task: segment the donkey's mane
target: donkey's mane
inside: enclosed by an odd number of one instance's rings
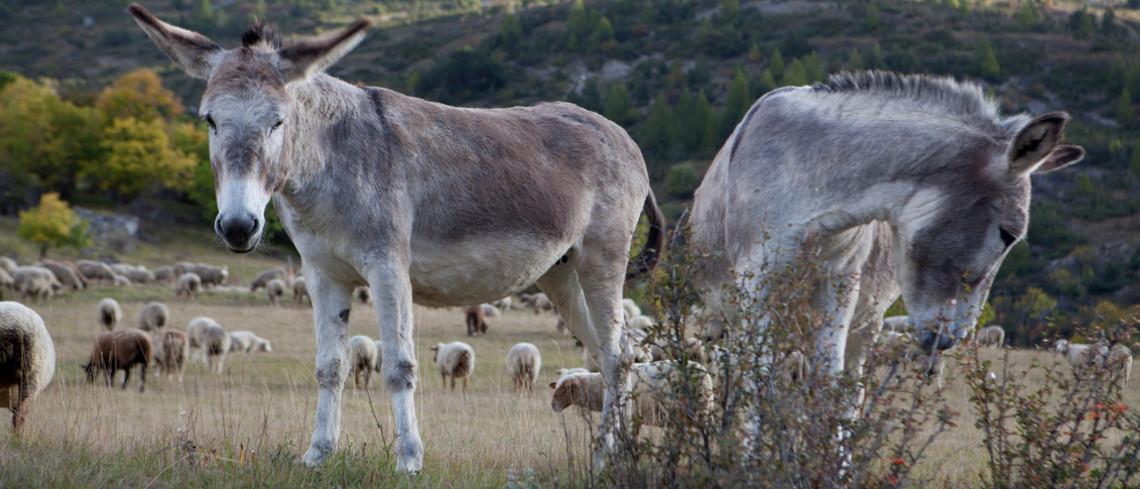
[[[255,48],[260,44],[264,44],[273,49],[280,49],[282,45],[282,39],[280,34],[274,25],[262,22],[258,22],[247,27],[241,36],[242,44],[244,48]]]
[[[820,91],[840,93],[855,92],[897,100],[903,99],[940,109],[949,115],[989,119],[1007,130],[1017,131],[1028,119],[1022,115],[1003,119],[999,114],[997,103],[985,95],[980,86],[973,83],[956,81],[952,78],[920,75],[908,75],[878,71],[866,71],[856,73],[842,72],[831,75],[826,82],[815,83],[812,88]]]

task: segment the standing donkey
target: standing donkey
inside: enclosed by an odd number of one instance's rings
[[[200,34],[162,22],[136,3],[127,9],[150,39],[191,76],[208,80],[199,111],[209,126],[209,144],[219,211],[214,229],[232,251],[242,253],[254,250],[262,234],[264,209],[271,197],[285,228],[303,258],[304,276],[313,302],[317,345],[316,372],[319,394],[314,435],[301,461],[311,466],[321,465],[338,445],[342,389],[350,367],[347,357],[348,320],[354,286],[370,286],[376,307],[383,353],[382,375],[391,398],[398,431],[397,470],[417,473],[422,467],[423,447],[418,431],[413,398],[417,366],[413,341],[412,302],[438,307],[477,304],[498,299],[535,283],[550,297],[576,336],[600,354],[607,386],[601,434],[604,446],[613,450],[621,398],[629,385],[619,340],[622,321],[621,299],[634,228],[644,208],[652,228],[630,274],[644,273],[654,266],[663,241],[662,218],[650,190],[644,161],[638,148],[622,128],[591,112],[563,102],[504,109],[455,108],[410,97],[382,88],[357,86],[322,73],[361,41],[369,23],[361,20],[344,29],[282,47],[279,35],[261,24],[244,31],[241,48],[226,50]]]
[[[833,75],[825,84],[776,90],[757,100],[720,151],[695,196],[691,225],[693,246],[720,258],[710,261],[699,279],[708,290],[705,298],[716,308],[723,302],[721,285],[734,282],[734,273],[742,273],[744,289],[762,304],[766,297],[765,281],[780,276],[809,242],[823,270],[812,303],[824,319],[815,349],[816,364],[836,376],[844,369],[861,370],[868,346],[881,330],[884,311],[901,295],[924,350],[947,349],[973,329],[1000,263],[1011,247],[1027,233],[1031,175],[1048,172],[1076,163],[1084,157],[1083,148],[1058,144],[1070,116],[1056,111],[1032,119],[1023,115],[1003,118],[980,87],[943,78],[870,72]]]

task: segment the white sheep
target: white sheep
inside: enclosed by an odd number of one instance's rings
[[[14,273],[19,266],[16,261],[8,257],[0,256],[0,268],[10,273]]]
[[[508,351],[506,358],[507,369],[513,380],[516,394],[525,388],[529,393],[533,393],[534,384],[540,372],[542,360],[540,351],[536,346],[530,343],[523,342],[515,345]]]
[[[47,269],[51,271],[61,283],[65,287],[73,289],[82,289],[86,287],[86,282],[79,271],[72,264],[46,259],[36,265]]]
[[[533,308],[536,315],[544,311],[551,312],[555,310],[553,304],[544,293],[538,293],[536,294],[521,294],[520,298],[525,306]]]
[[[153,270],[155,277],[155,282],[159,282],[166,283],[172,282],[175,278],[174,272],[174,268],[170,266],[163,266]]]
[[[488,303],[485,303],[480,305],[483,311],[484,318],[496,318],[500,316],[502,311],[493,305]]]
[[[378,344],[368,336],[362,335],[358,335],[351,338],[349,342],[349,349],[352,357],[351,364],[351,372],[354,378],[354,386],[359,389],[359,377],[363,372],[365,379],[365,389],[370,388],[371,373],[378,370],[377,361],[379,357],[378,348]]]
[[[169,323],[170,317],[170,312],[168,307],[164,304],[160,302],[151,302],[146,305],[140,310],[138,318],[138,329],[145,331],[157,331],[164,327]]]
[[[224,363],[231,346],[231,340],[225,329],[216,323],[209,326],[206,332],[207,341],[205,349],[208,363],[215,375],[221,375],[224,370]]]
[[[93,281],[98,280],[113,284],[116,274],[111,267],[104,263],[90,260],[79,260],[74,263],[78,269],[87,280]]]
[[[1004,341],[1005,334],[1004,330],[1001,326],[993,325],[984,328],[978,331],[975,336],[975,341],[978,343],[979,347],[990,347],[1000,349]]]
[[[589,373],[590,371],[584,368],[560,368],[555,370],[555,375],[559,378],[569,375],[579,373]]]
[[[229,333],[231,342],[230,351],[243,352],[247,353],[256,352],[272,352],[271,341],[260,337],[250,331],[243,330]]]
[[[115,299],[109,298],[104,298],[97,304],[97,321],[103,328],[109,331],[113,330],[119,325],[122,320],[123,314],[119,304]]]
[[[627,327],[631,329],[642,330],[648,329],[654,325],[654,321],[651,317],[643,315],[638,315],[636,316],[632,316],[627,319]]]
[[[690,410],[675,403],[682,402],[672,386],[681,380],[679,366],[669,361],[633,364],[632,373],[631,409],[634,415],[649,425],[664,426],[669,412],[695,414],[699,422],[705,420],[713,413],[714,403],[712,380],[707,371],[697,363],[689,363],[690,373],[695,379],[695,398]],[[596,412],[602,411],[604,396],[602,374],[590,372],[566,375],[548,385],[554,390],[551,407],[556,413],[572,405]]]
[[[311,298],[308,292],[304,278],[300,277],[295,279],[293,284],[294,300],[295,305],[301,305],[303,300],[307,301],[311,307]]]
[[[1124,383],[1123,385],[1127,385],[1130,377],[1130,373],[1132,366],[1133,358],[1130,349],[1123,345],[1114,345],[1109,351],[1105,363],[1107,368],[1112,371],[1120,373],[1123,377]]]
[[[282,280],[276,279],[270,279],[266,285],[266,292],[270,303],[274,306],[279,306],[279,303],[284,294],[286,289],[286,285]]]
[[[154,360],[157,366],[155,374],[159,378],[164,372],[171,381],[176,373],[179,383],[183,383],[188,342],[186,334],[176,330],[164,331],[155,330],[152,334],[152,342],[154,346]]]
[[[1097,366],[1095,367],[1103,366],[1103,355],[1098,353],[1098,347],[1094,345],[1071,343],[1067,340],[1062,339],[1057,342],[1055,348],[1058,353],[1062,354],[1066,361],[1072,366],[1074,370],[1081,370],[1090,367]]]
[[[250,292],[254,292],[261,288],[266,287],[269,281],[275,279],[283,281],[283,282],[287,280],[288,276],[286,269],[282,267],[278,267],[260,273],[252,282],[250,288]]]
[[[501,299],[489,303],[498,309],[502,312],[508,312],[512,307],[512,296],[508,296]]]
[[[184,297],[190,299],[196,299],[202,287],[202,279],[195,273],[188,272],[180,275],[176,282],[175,288],[176,290],[176,296],[180,298]]]
[[[433,352],[433,360],[436,364],[444,384],[446,387],[448,377],[451,377],[451,391],[455,389],[456,378],[463,377],[463,391],[466,396],[470,376],[475,366],[475,352],[471,346],[463,342],[456,341],[448,344],[439,343],[431,348]]]
[[[8,408],[12,414],[13,435],[20,438],[28,414],[39,393],[52,381],[55,369],[55,352],[52,339],[40,315],[31,309],[16,302],[0,302],[0,371],[5,372],[0,378],[0,407]]]
[[[180,276],[186,273],[194,273],[200,278],[202,287],[220,285],[225,282],[228,277],[228,267],[220,267],[199,263],[194,263],[182,262],[175,265],[175,273]]]
[[[18,267],[13,274],[13,290],[21,296],[26,303],[29,299],[42,300],[50,299],[56,291],[61,289],[62,285],[53,273],[46,268],[34,266]]]
[[[642,315],[639,307],[635,301],[625,297],[622,301],[622,306],[625,320],[628,323],[634,318]]]
[[[882,331],[886,332],[888,331],[902,333],[908,333],[913,330],[909,316],[903,315],[901,316],[894,316],[883,318],[883,324]]]

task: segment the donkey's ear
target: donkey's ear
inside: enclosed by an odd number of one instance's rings
[[[1034,173],[1045,173],[1066,167],[1079,162],[1083,160],[1085,156],[1085,151],[1082,146],[1063,145],[1059,145],[1050,153],[1043,163],[1034,170]]]
[[[222,47],[201,34],[168,24],[158,19],[140,5],[136,3],[132,3],[126,8],[140,27],[163,52],[174,61],[189,75],[196,78],[207,79],[212,69],[211,57],[225,51]]]
[[[363,39],[370,22],[366,20],[360,20],[348,27],[323,36],[301,40],[297,43],[283,48],[278,51],[280,58],[280,68],[286,83],[306,79],[315,73],[321,72],[344,56],[359,44]]]
[[[1010,176],[1017,178],[1027,176],[1038,169],[1054,151],[1070,118],[1067,113],[1058,111],[1045,114],[1033,120],[1017,133],[1008,151],[1010,164],[1009,171]],[[1080,159],[1069,161],[1070,164]],[[1060,168],[1055,165],[1052,169]],[[1083,149],[1081,153],[1083,158]]]

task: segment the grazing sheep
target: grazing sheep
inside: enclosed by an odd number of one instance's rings
[[[529,393],[533,393],[534,385],[540,371],[542,362],[540,350],[534,344],[522,342],[515,345],[509,350],[506,359],[506,366],[514,382],[515,393],[519,394],[524,387]]]
[[[1123,376],[1124,386],[1127,386],[1130,377],[1130,373],[1132,366],[1133,358],[1130,349],[1123,345],[1114,345],[1109,351],[1104,365],[1111,371],[1118,372]]]
[[[199,362],[203,364],[207,364],[206,353],[206,348],[208,344],[207,332],[212,325],[218,325],[213,319],[206,317],[199,317],[190,321],[185,331],[188,341],[188,356],[191,363]]]
[[[990,347],[1000,349],[1004,342],[1004,338],[1005,334],[1004,330],[1001,326],[993,325],[994,326],[989,326],[978,331],[975,336],[975,339],[980,347]]]
[[[131,286],[132,282],[126,276],[116,274],[113,278],[112,282],[114,286],[121,287]]]
[[[13,289],[26,302],[32,298],[38,301],[52,298],[55,292],[62,288],[62,285],[51,271],[43,267],[30,266],[17,268],[13,275]]]
[[[1058,353],[1062,354],[1066,361],[1072,366],[1074,370],[1080,370],[1092,366],[1103,366],[1103,361],[1097,351],[1097,347],[1093,345],[1075,343],[1071,343],[1063,339],[1057,342],[1055,348]]]
[[[530,307],[534,309],[536,315],[543,311],[550,312],[554,311],[554,305],[544,293],[538,293],[536,294],[521,294],[520,299],[526,307]]]
[[[170,315],[169,308],[164,304],[160,302],[151,302],[146,305],[140,310],[138,318],[138,329],[145,331],[156,331],[164,327],[169,323]]]
[[[365,378],[365,389],[370,388],[371,373],[378,370],[376,361],[379,357],[377,342],[373,341],[370,337],[363,335],[358,335],[351,338],[349,342],[349,348],[352,356],[351,371],[354,378],[354,386],[359,389],[359,377],[362,372]]]
[[[16,261],[8,257],[0,256],[0,268],[9,273],[14,273],[19,266]]]
[[[512,297],[508,296],[501,299],[491,302],[490,304],[502,312],[508,312],[512,307]]]
[[[189,299],[197,299],[199,293],[202,288],[202,280],[197,274],[188,272],[181,275],[176,282],[176,296],[180,298],[185,297]]]
[[[704,345],[698,338],[685,338],[683,345],[683,350],[689,361],[692,361],[704,365],[707,361],[707,353],[705,352]],[[650,361],[660,361],[670,359],[666,349],[654,342],[643,340],[641,346],[646,350],[650,357]]]
[[[498,308],[491,304],[487,303],[479,305],[483,310],[484,318],[496,318],[500,316],[501,312]]]
[[[454,391],[457,376],[463,378],[463,391],[466,396],[469,379],[475,365],[475,352],[471,346],[463,342],[456,341],[448,344],[440,343],[430,349],[433,353],[433,360],[436,364],[444,384],[446,387],[448,377],[451,378],[450,390]]]
[[[0,407],[8,408],[12,414],[13,433],[17,438],[22,436],[24,423],[38,394],[52,381],[55,368],[55,352],[52,340],[40,315],[31,309],[16,302],[0,302]]]
[[[622,305],[625,321],[630,322],[634,318],[642,315],[639,307],[634,300],[625,297],[622,301]]]
[[[472,336],[480,334],[484,334],[487,330],[487,324],[485,320],[484,309],[479,305],[465,307],[465,321],[467,329],[467,335]]]
[[[370,304],[372,300],[372,296],[371,289],[366,286],[359,286],[354,289],[353,295],[360,303],[365,305]]]
[[[229,333],[231,344],[229,351],[244,352],[248,353],[257,352],[272,352],[271,342],[258,336],[252,332],[243,330]]]
[[[160,332],[156,330],[152,339],[155,345],[154,358],[156,365],[156,377],[166,374],[171,381],[176,373],[181,384],[184,378],[185,360],[188,341],[186,334],[180,331],[174,330]]]
[[[79,260],[74,263],[81,273],[90,281],[103,281],[107,283],[113,283],[117,274],[108,265],[101,262],[86,260]]]
[[[270,303],[274,306],[279,306],[279,303],[285,292],[286,286],[282,280],[276,279],[271,279],[266,285],[267,295]]]
[[[97,304],[97,320],[102,327],[109,331],[114,330],[122,320],[123,314],[120,306],[118,302],[111,298],[104,298]]]
[[[157,278],[155,273],[140,266],[128,271],[126,274],[122,274],[132,283],[139,284],[151,284],[155,282]]]
[[[208,365],[215,375],[221,375],[224,370],[224,365],[227,355],[231,348],[231,340],[228,334],[224,328],[216,323],[208,327],[206,334],[206,342],[205,347]]]
[[[165,267],[160,267],[153,270],[153,273],[155,277],[155,282],[167,283],[172,282],[175,278],[174,272],[174,268],[170,266],[163,266]]]
[[[697,363],[688,364],[696,378],[695,391],[696,396],[694,410],[686,409],[675,404],[682,401],[673,390],[673,384],[679,381],[680,368],[672,362],[664,361],[632,365],[633,381],[631,395],[631,409],[634,416],[639,417],[649,425],[664,426],[669,412],[682,413],[693,412],[699,420],[713,414],[714,402],[712,380],[707,371]],[[604,397],[601,373],[572,373],[548,385],[554,390],[551,407],[556,413],[572,405],[597,412],[602,410]]]
[[[282,267],[279,267],[262,272],[252,281],[250,288],[250,292],[254,292],[261,288],[266,287],[269,282],[270,281],[275,279],[283,282],[287,280],[288,276],[286,269]]]
[[[294,280],[293,288],[294,294],[294,303],[299,306],[303,300],[307,301],[311,308],[311,301],[304,278],[298,278]]]
[[[193,273],[199,276],[202,287],[220,285],[228,278],[228,267],[220,267],[199,263],[181,262],[175,265],[174,270],[176,275],[181,276],[187,273]]]
[[[102,333],[97,337],[88,363],[83,366],[88,383],[92,383],[100,370],[104,371],[107,384],[111,385],[115,371],[121,369],[125,372],[122,387],[124,390],[128,382],[131,368],[137,364],[141,366],[139,392],[145,391],[146,369],[152,361],[154,348],[150,337],[141,330],[131,328]]]
[[[0,299],[3,299],[3,290],[5,289],[12,290],[14,287],[14,280],[10,274],[4,269],[0,268]]]
[[[62,285],[64,287],[76,290],[85,288],[86,281],[74,266],[53,260],[44,260],[36,265],[45,268],[51,271]]]

